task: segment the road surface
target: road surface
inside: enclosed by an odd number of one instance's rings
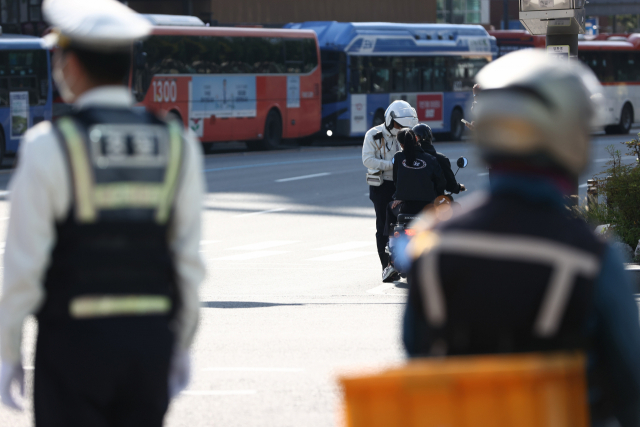
[[[336,381],[339,375],[400,364],[404,359],[400,335],[402,309],[407,293],[406,284],[382,284],[380,267],[376,251],[373,207],[369,200],[360,146],[316,147],[262,153],[223,150],[223,154],[207,155],[205,165],[208,192],[204,201],[202,251],[209,273],[201,289],[202,319],[193,352],[193,379],[188,390],[172,403],[166,424],[170,427],[231,426],[315,427],[339,425],[340,419],[340,391]],[[470,194],[486,188],[488,181],[487,171],[469,142],[436,144],[453,161],[462,154],[469,158],[469,167],[458,173],[459,181],[466,185]],[[607,159],[606,146],[629,138],[599,136],[593,142],[593,162],[580,179],[581,185],[604,166]],[[25,327],[24,351],[28,383],[27,394],[31,392],[35,322],[31,319]],[[0,407],[0,426],[20,427],[32,425],[30,412],[19,414]],[[8,213],[7,193],[0,191],[0,241],[4,242]],[[0,190],[5,190],[12,171],[7,168],[0,176]],[[579,190],[584,197],[586,187]]]

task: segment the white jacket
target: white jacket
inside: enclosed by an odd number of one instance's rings
[[[365,136],[362,153],[362,160],[364,165],[369,169],[369,173],[374,173],[380,170],[384,171],[383,175],[383,179],[393,181],[393,167],[392,160],[396,152],[400,150],[400,147],[395,136],[391,135],[387,130],[383,123],[370,129]],[[382,132],[384,138],[380,140],[374,140],[374,136],[379,132]]]
[[[49,122],[43,122],[29,130],[25,135],[20,150],[20,161],[10,184],[10,213],[4,257],[4,280],[0,305],[0,359],[4,362],[20,364],[23,320],[30,314],[36,313],[45,299],[44,279],[56,238],[56,223],[63,220],[71,204],[69,174],[57,135]],[[175,255],[177,282],[182,305],[177,315],[177,347],[181,350],[187,350],[194,338],[199,316],[199,305],[198,288],[205,275],[205,269],[199,253],[201,205],[204,188],[201,150],[196,136],[189,131],[185,136],[185,157],[184,172],[174,205],[174,225],[170,238],[171,249]],[[74,105],[79,109],[95,106],[130,107],[135,102],[126,88],[110,86],[93,89],[80,96]]]

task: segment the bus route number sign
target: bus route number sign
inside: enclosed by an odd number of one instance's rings
[[[443,93],[432,93],[430,94],[421,94],[417,95],[417,107],[418,120],[422,122],[437,121],[443,121]]]
[[[153,98],[154,102],[176,102],[177,96],[177,85],[175,80],[155,80],[152,82]]]

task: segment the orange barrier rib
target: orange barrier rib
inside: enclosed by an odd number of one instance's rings
[[[523,354],[514,355],[455,357],[436,359],[417,359],[400,368],[388,370],[377,375],[340,378],[345,400],[345,417],[348,427],[585,427],[589,425],[584,358],[583,354]]]

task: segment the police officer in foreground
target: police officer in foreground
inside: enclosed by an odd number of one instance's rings
[[[450,160],[443,154],[436,151],[433,145],[433,136],[431,128],[425,124],[419,124],[413,127],[413,131],[416,135],[423,150],[428,154],[436,158],[442,170],[446,180],[446,185],[445,190],[451,193],[457,194],[462,191],[466,191],[466,187],[464,185],[457,182],[455,174],[452,170]]]
[[[42,6],[45,17],[54,29],[49,41],[57,43],[53,60],[53,74],[64,101],[73,104],[75,112],[52,123],[44,122],[28,131],[21,146],[20,162],[10,186],[11,208],[4,263],[4,284],[0,309],[0,346],[1,356],[0,393],[3,404],[20,410],[16,394],[25,390],[21,355],[22,327],[25,317],[36,313],[38,324],[34,385],[35,426],[161,426],[170,398],[187,386],[189,375],[189,349],[197,327],[199,306],[197,289],[205,274],[199,253],[201,201],[203,190],[202,161],[197,139],[176,121],[133,110],[133,97],[122,83],[129,72],[132,43],[151,33],[150,23],[116,0],[45,0]]]
[[[383,271],[383,280],[388,279],[389,275],[395,272],[385,269],[389,263],[389,257],[385,250],[389,236],[385,236],[386,210],[389,203],[393,201],[393,196],[396,190],[393,180],[393,167],[392,160],[396,152],[400,149],[396,137],[401,128],[415,126],[418,122],[416,111],[410,104],[405,101],[398,100],[391,103],[385,112],[383,124],[373,127],[366,133],[363,146],[362,155],[363,164],[368,168],[367,181],[370,186],[370,199],[373,203],[376,215],[376,240],[378,252]]]
[[[602,89],[592,71],[576,61],[562,62],[549,58],[543,53],[530,50],[512,53],[493,62],[480,71],[476,79],[483,88],[476,118],[476,142],[484,158],[493,164],[495,175],[490,195],[476,200],[467,212],[446,221],[448,206],[439,207],[433,217],[422,219],[420,230],[407,249],[413,258],[409,296],[404,318],[403,342],[410,356],[460,355],[583,350],[589,355],[588,378],[592,425],[608,425],[615,418],[623,427],[640,425],[640,331],[637,307],[620,256],[608,245],[596,237],[584,222],[570,216],[563,198],[571,189],[570,183],[583,171],[589,160],[590,125],[595,109],[594,103]]]

